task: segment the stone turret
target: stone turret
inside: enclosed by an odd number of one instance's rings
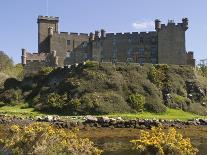
[[[91,32],[89,35],[89,41],[93,41],[94,39],[94,34]]]
[[[53,36],[53,32],[58,32],[58,25],[59,19],[58,17],[46,16],[38,16],[37,22],[38,24],[38,52],[40,53],[45,52],[49,53],[50,52],[49,41],[49,36],[50,38],[52,34]]]
[[[106,36],[106,31],[103,29],[101,29],[101,38],[105,38]]]
[[[160,30],[161,28],[161,21],[158,19],[156,19],[155,22],[155,27],[156,31]]]
[[[48,30],[48,34],[51,38],[53,35],[53,27],[49,27]]]
[[[188,29],[188,18],[183,18],[182,21],[182,26],[185,31]]]
[[[21,58],[22,62],[22,65],[26,65],[27,56],[26,55],[26,49],[22,49],[22,54]]]
[[[100,38],[100,32],[99,31],[95,31],[95,40]]]

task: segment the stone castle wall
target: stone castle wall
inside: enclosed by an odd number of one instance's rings
[[[121,62],[146,63],[151,63],[155,64],[159,63],[166,64],[189,65],[195,66],[195,61],[193,58],[193,52],[186,52],[185,43],[185,32],[188,28],[188,22],[187,18],[183,18],[182,23],[175,24],[173,21],[169,21],[167,25],[163,24],[158,20],[155,20],[155,31],[150,32],[146,32],[118,33],[107,33],[103,30],[88,34],[84,33],[77,33],[59,32],[58,27],[59,17],[38,16],[38,51],[39,55],[35,54],[30,54],[30,57],[27,51],[27,58],[22,53],[22,62],[25,66],[25,69],[38,70],[39,67],[44,66],[58,66],[60,67],[89,60],[99,61],[104,62]],[[40,61],[40,64],[35,63]],[[45,54],[45,57],[42,56]]]

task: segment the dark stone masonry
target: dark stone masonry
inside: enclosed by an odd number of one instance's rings
[[[44,66],[57,67],[61,67],[89,60],[103,62],[130,62],[144,64],[142,63],[163,64],[188,65],[195,66],[195,60],[193,57],[193,52],[187,52],[185,46],[185,32],[188,28],[188,18],[183,18],[181,23],[174,24],[174,21],[170,20],[167,25],[161,23],[160,19],[155,20],[155,31],[148,32],[116,33],[107,33],[103,29],[94,33],[86,34],[88,33],[77,33],[59,32],[58,27],[59,18],[57,17],[39,16],[37,21],[38,25],[38,53],[29,53],[26,49],[22,49],[22,63],[25,69],[25,74],[34,73]]]

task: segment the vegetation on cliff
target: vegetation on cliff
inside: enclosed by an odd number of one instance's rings
[[[41,111],[73,115],[82,114],[98,114],[121,113],[134,113],[142,111],[146,111],[158,113],[165,113],[168,107],[193,112],[202,115],[206,115],[207,113],[206,101],[207,79],[201,73],[188,66],[164,65],[158,65],[146,64],[142,65],[134,64],[126,64],[122,63],[114,65],[107,63],[88,62],[84,65],[80,65],[76,67],[68,68],[56,68],[58,69],[44,68],[38,74],[26,77],[21,81],[13,79],[8,79],[4,84],[4,88],[0,94],[0,101],[8,105],[18,104],[20,102],[27,102],[29,106]]]

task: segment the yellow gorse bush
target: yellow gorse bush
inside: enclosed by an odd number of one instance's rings
[[[77,133],[76,135],[77,130],[70,130],[60,129],[46,123],[34,123],[27,126],[21,127],[17,125],[12,125],[9,130],[6,137],[5,138],[0,140],[3,145],[4,145],[4,149],[12,151],[15,154],[25,154],[42,155],[69,154],[75,154],[73,155],[80,154],[86,155],[89,154],[100,155],[102,151],[95,147],[94,146],[93,142],[86,138],[85,139],[79,138],[78,139]]]
[[[131,142],[133,145],[133,149],[135,149],[142,153],[147,152],[152,154],[165,155],[171,154],[182,155],[193,155],[197,154],[198,150],[192,146],[191,142],[189,138],[183,138],[183,136],[181,134],[177,133],[175,129],[174,128],[170,128],[166,134],[161,127],[156,128],[154,126],[150,132],[142,130],[141,131],[140,135],[140,139],[136,140],[132,140]]]

